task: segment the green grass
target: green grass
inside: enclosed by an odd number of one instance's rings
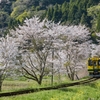
[[[2,92],[9,91],[14,91],[22,89],[30,88],[39,87],[39,86],[36,82],[32,81],[16,81],[18,80],[14,81],[7,81],[7,80],[3,82],[2,88]]]
[[[0,98],[0,100],[100,100],[100,80],[98,80],[98,81],[90,83],[84,85],[80,85],[66,88],[64,88],[56,90],[44,91],[33,93],[20,95],[16,96],[8,97],[4,97]],[[23,84],[26,84],[26,82],[24,83],[25,82],[21,83],[21,84],[25,83]],[[34,84],[35,85],[34,87],[38,86],[36,85],[38,84]],[[31,83],[32,82],[28,83],[33,86]]]
[[[0,98],[0,100],[100,100],[100,80],[97,81],[83,85],[73,86],[74,87],[63,88],[56,90],[42,91],[28,94],[18,95],[19,96],[4,97]],[[20,89],[31,88],[33,88],[40,87],[36,82],[31,81],[27,82],[29,81],[4,81],[3,86],[3,92],[6,91],[12,91]],[[42,87],[50,85],[49,83],[44,80],[43,85],[41,87]],[[55,84],[57,84],[57,81],[55,81]],[[68,81],[67,79],[66,81]],[[13,83],[13,87],[12,85]]]
[[[11,80],[9,79],[8,81],[8,79],[3,82],[2,88],[2,92],[13,91],[19,90],[22,89],[20,90],[30,88],[35,88],[42,87],[51,86],[51,81],[50,77],[45,77],[43,80],[42,85],[36,84],[38,83],[32,80]],[[54,77],[54,81],[53,85],[55,85],[66,82],[70,82],[71,81],[67,78],[65,77],[67,76],[63,76],[63,79],[62,77],[60,81],[58,78],[59,77]]]

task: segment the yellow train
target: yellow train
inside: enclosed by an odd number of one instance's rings
[[[87,66],[89,74],[89,75],[95,77],[100,77],[100,57],[95,56],[88,59],[88,68]]]

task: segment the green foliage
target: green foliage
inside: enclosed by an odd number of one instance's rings
[[[17,17],[16,20],[19,20],[22,24],[23,22],[24,21],[27,16],[28,18],[28,15],[26,11],[25,11]]]
[[[84,85],[75,86],[67,88],[63,88],[56,90],[51,90],[49,91],[50,90],[38,92],[37,93],[33,93],[22,95],[17,96],[7,97],[0,98],[0,100],[99,100],[100,98],[100,82],[99,80],[93,83],[89,83]],[[20,85],[21,87],[21,84]]]
[[[40,10],[40,6],[37,6],[36,9],[36,11],[39,11]]]
[[[77,12],[77,8],[78,9],[76,5],[72,4],[71,6],[70,4],[68,16],[68,20],[71,24],[74,20],[75,22],[75,20],[77,17],[77,15],[75,19],[75,13]]]
[[[46,18],[49,20],[51,20],[53,15],[53,11],[54,11],[53,7],[49,7],[46,13]]]
[[[97,2],[98,1],[88,0],[90,1],[86,0],[82,1],[83,0],[76,0],[76,3],[74,0],[70,0],[70,2],[68,1],[66,1],[59,5],[59,7],[56,6],[59,4],[55,4],[54,7],[50,7],[47,9],[45,17],[49,19],[51,19],[56,22],[62,21],[60,22],[65,23],[66,23],[66,22],[70,24],[80,24],[78,23],[84,24],[88,26],[92,26],[90,24],[91,21],[90,16],[88,18],[87,11],[87,7],[91,7],[91,6],[96,4]]]
[[[68,17],[69,5],[69,3],[68,2],[64,2],[62,5],[61,9],[62,13],[62,17],[61,20],[62,22],[66,22]]]
[[[80,22],[80,23],[84,25],[84,24],[88,23],[86,21],[86,16],[83,12]]]
[[[99,32],[100,32],[100,12],[97,18],[97,22],[96,31]]]
[[[9,21],[9,17],[8,13],[4,12],[5,11],[0,11],[0,28],[8,27],[7,26]]]
[[[8,24],[8,28],[11,29],[13,29],[18,26],[19,23],[20,25],[20,22],[13,18],[10,18],[10,20]]]
[[[96,18],[98,15],[100,11],[100,5],[95,5],[97,6],[93,6],[87,9],[88,15],[94,17],[92,18]]]
[[[61,13],[62,15],[60,7],[57,3],[54,7],[53,16],[52,15],[52,20],[56,22],[60,21],[61,17]]]
[[[24,5],[15,7],[11,14],[11,17],[16,19],[16,17],[17,17],[24,12],[24,11],[26,7],[27,6],[22,6]]]
[[[0,27],[5,26],[9,26],[10,28],[16,26],[17,26],[18,23],[21,23],[21,25],[26,17],[30,18],[36,15],[40,16],[40,17],[42,21],[45,17],[46,18],[50,20],[54,20],[53,21],[57,22],[61,21],[63,25],[64,24],[85,24],[85,25],[90,27],[91,29],[96,31],[99,32],[99,15],[100,9],[99,0],[66,0],[9,0],[9,2],[5,0],[1,4],[0,2],[0,7],[1,11],[6,13],[7,17],[7,20],[4,21],[4,20],[1,21],[0,22]],[[3,26],[3,21],[6,23]],[[10,22],[8,21],[9,19],[10,21]],[[2,26],[1,24],[2,22]]]
[[[92,19],[91,23],[92,21],[91,25],[92,23],[92,28],[93,30],[98,32],[99,30],[98,31],[99,27],[99,19],[100,9],[100,5],[95,5],[97,6],[93,6],[87,9],[88,17],[89,15]]]
[[[94,32],[93,34],[92,32],[91,37],[95,44],[96,43],[97,44],[98,43],[96,39],[98,38]]]

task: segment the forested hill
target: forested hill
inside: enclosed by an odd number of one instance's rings
[[[80,24],[85,24],[88,28],[89,26],[91,30],[95,32],[100,32],[100,3],[99,5],[100,0],[0,0],[0,28],[2,32],[6,29],[11,28],[15,28],[13,27],[19,25],[17,24],[22,24],[26,17],[29,18],[30,18],[35,15],[40,16],[41,19],[48,18],[46,19],[52,20],[56,22],[57,22],[61,21],[63,25],[64,24],[68,24],[69,25],[74,24],[76,25],[82,23]]]

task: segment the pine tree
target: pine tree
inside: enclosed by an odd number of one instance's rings
[[[100,32],[100,12],[97,19],[97,24],[96,31],[99,32]]]
[[[56,22],[60,21],[62,15],[60,7],[57,3],[54,7],[53,15],[52,20]]]
[[[62,15],[61,21],[64,22],[66,22],[68,17],[69,4],[65,1],[62,5],[61,7]]]
[[[51,20],[53,15],[53,7],[49,7],[46,13],[46,18],[49,20]]]
[[[81,18],[80,23],[84,25],[85,23],[86,25],[86,17],[84,13],[83,13]]]

